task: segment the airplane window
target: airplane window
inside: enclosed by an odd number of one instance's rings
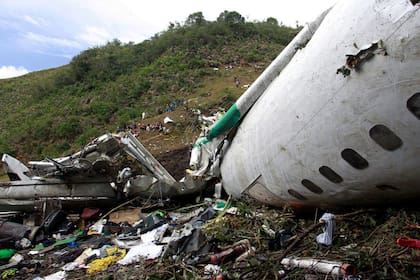
[[[298,192],[292,189],[290,189],[289,188],[288,193],[291,195],[296,198],[300,200],[306,200],[307,198],[302,195]]]
[[[10,181],[17,181],[21,180],[19,176],[15,173],[8,172],[7,174],[9,178]]]
[[[308,189],[314,193],[320,194],[324,191],[322,189],[311,181],[306,179],[305,179],[301,181],[302,185],[306,187]]]
[[[403,143],[401,139],[393,132],[387,127],[383,125],[375,125],[369,130],[369,134],[372,139],[383,148],[386,150],[392,151],[397,149],[402,146]]]
[[[341,153],[342,158],[346,161],[352,166],[357,169],[364,169],[368,167],[368,162],[362,156],[352,149],[347,148],[349,149],[344,149]]]
[[[419,119],[420,119],[420,92],[417,92],[407,100],[407,106],[408,110],[412,113]]]
[[[334,183],[340,183],[343,181],[342,177],[329,167],[325,166],[321,166],[319,169],[319,172],[330,181]]]
[[[398,188],[390,185],[377,185],[376,187],[381,190],[383,191],[390,190],[398,190]]]

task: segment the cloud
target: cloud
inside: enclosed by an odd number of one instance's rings
[[[101,45],[113,39],[112,35],[106,30],[102,28],[100,28],[93,26],[89,26],[84,28],[83,32],[78,35],[75,36],[76,40],[81,41],[85,43],[90,46]]]
[[[19,66],[21,67],[9,66],[1,66],[0,69],[0,79],[10,78],[20,76],[29,73],[29,72],[26,68]]]
[[[33,25],[39,26],[47,24],[46,23],[46,21],[42,18],[36,18],[29,15],[24,15],[23,17],[22,15],[22,19],[27,22]]]
[[[7,32],[14,31],[18,30],[20,25],[18,21],[14,20],[13,18],[9,18],[4,16],[0,16],[0,36],[5,30]]]
[[[81,44],[73,40],[60,38],[38,34],[31,32],[27,32],[23,34],[25,38],[26,39],[34,43],[46,46],[54,46],[72,48],[76,49],[80,49],[82,48]]]
[[[65,58],[69,60],[75,55],[73,54],[68,53],[62,52],[64,53],[56,51],[52,50],[48,51],[38,50],[33,50],[33,53],[39,54],[45,56]]]
[[[235,0],[215,0],[211,1],[193,0],[183,0],[177,1],[157,0],[149,1],[145,6],[144,1],[132,0],[117,1],[113,0],[63,0],[59,1],[43,0],[0,0],[0,61],[5,65],[21,65],[31,70],[65,64],[66,60],[59,60],[54,58],[66,58],[68,63],[70,58],[85,49],[102,45],[114,39],[118,39],[125,43],[130,41],[138,43],[168,28],[170,22],[177,22],[182,23],[189,15],[200,10],[207,20],[215,20],[223,10],[237,11],[249,21],[258,20],[263,20],[269,17],[275,17],[279,22],[294,26],[298,20],[300,24],[313,20],[318,14],[333,4],[337,0],[304,0],[300,1],[284,0],[277,1],[271,0],[259,0],[257,4],[251,1]],[[24,54],[28,59],[22,59]]]

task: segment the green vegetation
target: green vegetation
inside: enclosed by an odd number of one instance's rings
[[[295,35],[299,30],[277,24],[277,20],[270,18],[262,22],[248,22],[237,12],[223,11],[216,21],[206,21],[201,12],[191,14],[183,25],[171,23],[168,29],[139,44],[130,43],[124,44],[116,39],[103,46],[89,49],[74,57],[70,64],[59,68],[31,73],[22,77],[0,81],[0,104],[2,104],[2,116],[0,120],[0,153],[8,153],[25,158],[41,158],[47,156],[60,156],[80,147],[93,138],[105,132],[114,130],[140,118],[143,111],[150,117],[162,113],[170,102],[181,98],[185,100],[197,98],[201,101],[197,106],[205,110],[217,106],[229,106],[245,90],[235,87],[232,81],[232,74],[237,75],[251,83]],[[224,71],[225,65],[233,65],[232,71]],[[214,71],[215,67],[220,67],[220,71]]]

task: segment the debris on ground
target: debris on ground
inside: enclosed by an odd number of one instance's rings
[[[420,253],[418,247],[420,211],[414,208],[365,209],[327,211],[319,217],[321,208],[301,213],[286,206],[282,209],[269,208],[249,199],[237,201],[229,197],[225,200],[218,198],[206,198],[197,203],[175,201],[134,200],[112,209],[87,208],[72,212],[57,209],[45,218],[51,222],[39,228],[37,237],[29,240],[30,227],[17,217],[13,221],[3,221],[0,227],[12,223],[28,229],[13,232],[8,236],[3,235],[0,241],[0,271],[2,279],[156,279],[417,279],[420,275]]]

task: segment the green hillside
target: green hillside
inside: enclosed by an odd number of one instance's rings
[[[213,108],[230,106],[233,102],[245,89],[235,86],[232,76],[236,76],[241,80],[241,84],[251,83],[278,54],[297,33],[297,29],[279,25],[273,17],[261,22],[246,22],[242,16],[236,12],[224,11],[216,21],[206,21],[200,12],[190,15],[183,24],[171,24],[168,29],[139,44],[129,43],[124,45],[116,39],[103,46],[92,48],[82,52],[73,58],[70,64],[59,68],[36,72],[17,78],[0,80],[0,101],[2,112],[0,120],[0,153],[8,153],[24,159],[64,155],[80,148],[93,138],[104,133],[140,120],[143,111],[151,118],[160,116],[166,109],[169,103],[178,100],[185,100],[187,108],[200,108],[204,113]],[[174,129],[174,135],[185,132],[188,123],[183,123]]]

